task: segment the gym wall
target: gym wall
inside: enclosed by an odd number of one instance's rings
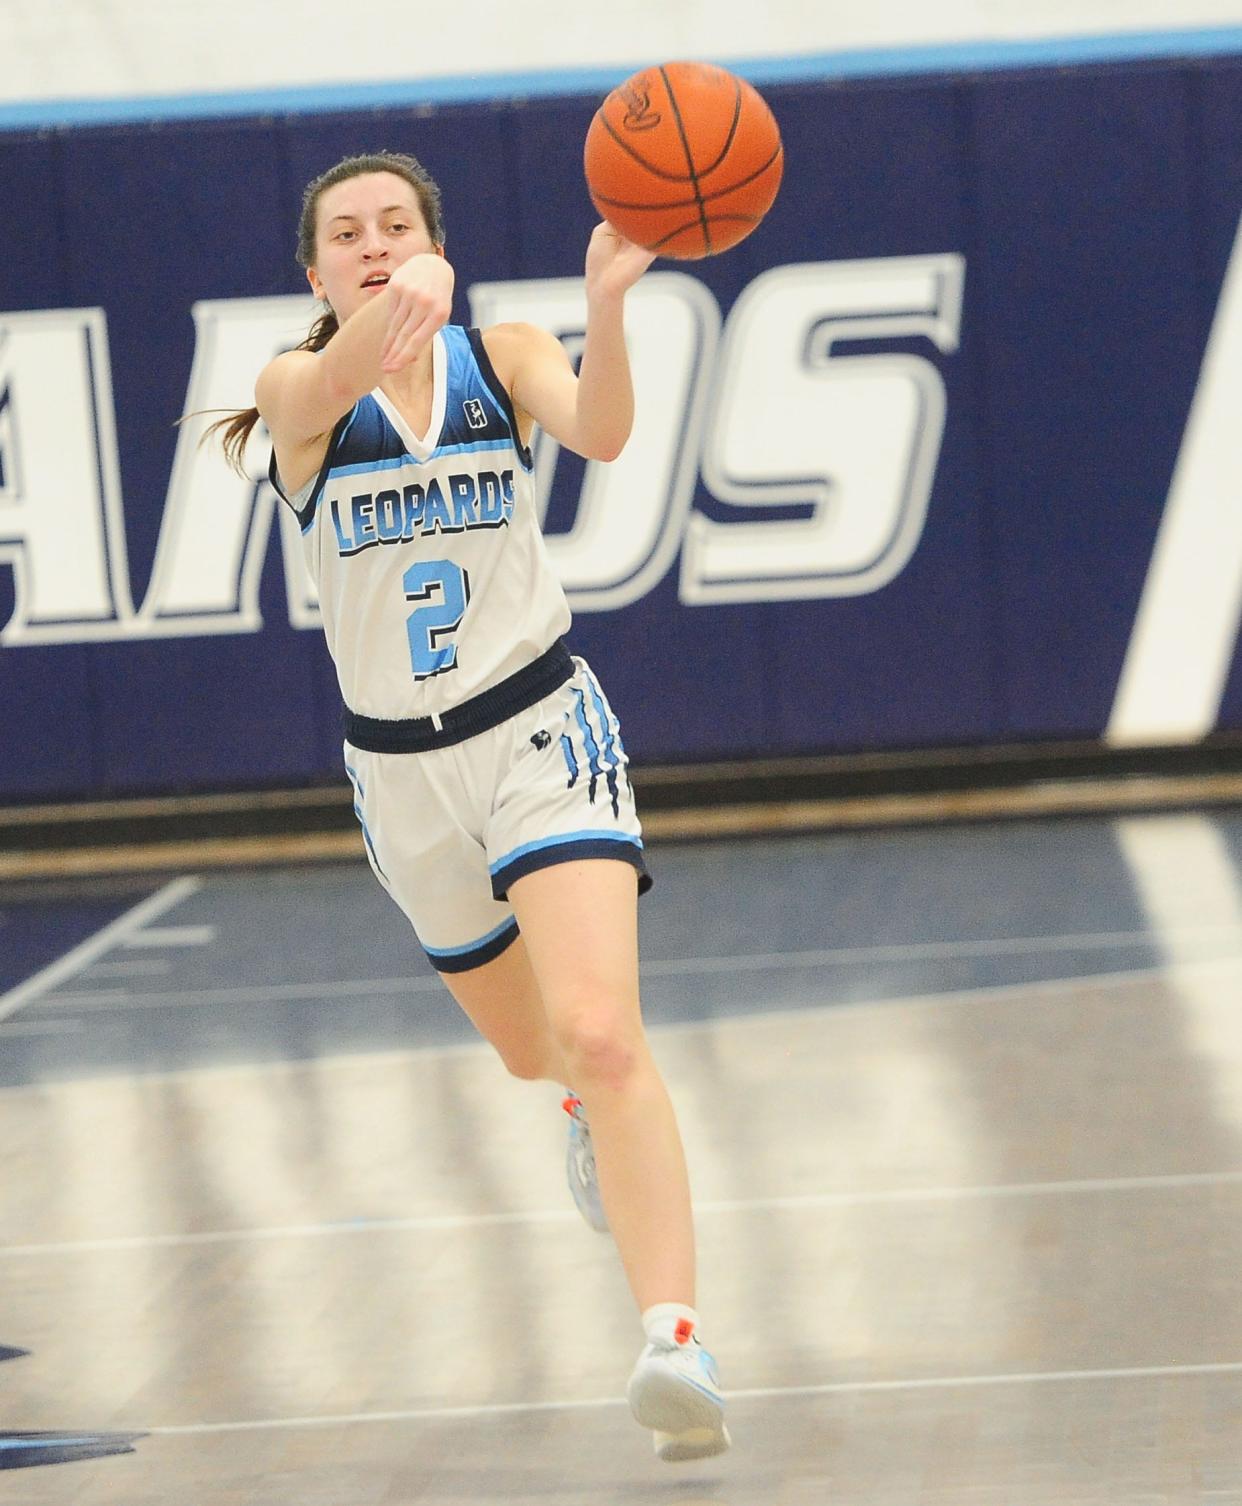
[[[1231,261],[1242,203],[1242,59],[1223,56],[764,85],[788,150],[784,188],[768,220],[740,249],[702,263],[660,263],[632,300],[630,330],[640,395],[639,427],[623,460],[609,469],[540,449],[547,531],[576,613],[572,641],[602,675],[638,763],[1063,740],[1188,743],[1242,725],[1236,642],[1242,599],[1242,272]],[[594,216],[581,179],[581,145],[598,93],[21,130],[0,133],[0,178],[10,210],[0,288],[0,801],[262,786],[337,778],[340,767],[339,702],[292,534],[263,481],[263,445],[240,483],[182,414],[248,402],[258,366],[308,327],[310,308],[292,250],[301,185],[342,154],[379,146],[415,152],[442,183],[463,323],[532,317],[573,342],[583,326],[578,276]]]

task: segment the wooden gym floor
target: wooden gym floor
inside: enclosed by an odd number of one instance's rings
[[[687,1139],[699,1217],[704,1329],[731,1393],[732,1454],[701,1466],[660,1465],[621,1400],[640,1336],[610,1244],[578,1222],[561,1179],[562,1119],[554,1089],[511,1081],[468,1031],[363,863],[0,888],[0,1429],[5,1506],[296,1506],[708,1506],[1048,1506],[1242,1501],[1242,815],[1229,810],[660,846],[643,915],[646,1011]]]

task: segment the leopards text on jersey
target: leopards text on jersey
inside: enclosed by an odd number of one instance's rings
[[[522,445],[508,394],[494,372],[479,331],[446,325],[433,339],[433,408],[427,435],[419,438],[380,389],[364,397],[336,424],[319,474],[287,500],[298,514],[309,571],[318,588],[324,629],[346,706],[363,716],[393,720],[438,715],[504,680],[542,654],[569,626],[570,614],[537,523],[530,452]],[[273,458],[272,483],[281,489]]]

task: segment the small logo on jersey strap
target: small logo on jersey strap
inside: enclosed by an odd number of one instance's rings
[[[485,428],[487,424],[487,418],[481,399],[471,398],[463,401],[463,408],[467,422],[471,428],[476,430]]]
[[[545,749],[551,744],[551,735],[545,730],[541,730],[530,737],[530,741],[535,748],[541,750]]]

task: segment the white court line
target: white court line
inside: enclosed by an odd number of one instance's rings
[[[42,1001],[44,1009],[70,1007],[88,1009],[115,1007],[142,1009],[149,1008],[178,1008],[233,1004],[251,1004],[330,1000],[344,998],[402,995],[413,992],[440,992],[445,987],[438,974],[430,976],[343,981],[329,984],[284,984],[224,987],[163,993],[131,993],[125,990],[95,990],[57,994]]]
[[[643,971],[652,975],[673,975],[684,972],[725,972],[773,970],[855,962],[865,963],[934,960],[1003,955],[1038,955],[1068,951],[1104,950],[1138,944],[1159,948],[1166,938],[1164,933],[1155,934],[1150,930],[1097,933],[1066,933],[1044,936],[981,939],[974,941],[930,942],[889,945],[861,946],[734,956],[659,960],[644,963]],[[1209,924],[1183,927],[1178,936],[1183,940],[1242,939],[1242,926],[1235,924]]]
[[[125,1004],[130,997],[129,989],[124,985],[101,988],[82,989],[81,996],[87,1000],[90,1007],[96,1008],[110,1005],[119,1006]],[[68,991],[47,996],[41,1001],[44,1008],[61,1000],[75,1000],[79,996],[70,988]],[[84,971],[94,974],[97,964],[92,964]],[[71,983],[78,980],[70,979],[64,981]]]
[[[91,980],[102,977],[127,977],[166,975],[172,971],[172,963],[166,958],[130,958],[113,961],[103,961],[92,964],[86,971]],[[122,990],[122,997],[128,991]]]
[[[929,1377],[868,1381],[847,1381],[801,1386],[726,1390],[726,1399],[731,1402],[768,1399],[1092,1381],[1157,1379],[1218,1375],[1242,1375],[1242,1361],[1183,1365]],[[279,1430],[389,1422],[465,1420],[496,1416],[623,1407],[628,1405],[622,1396],[528,1402],[482,1404],[473,1406],[417,1408],[402,1410],[147,1427],[144,1432],[158,1436],[193,1435],[268,1430]]]
[[[861,1006],[932,1005],[969,1001],[984,996],[1000,1000],[1016,995],[1072,990],[1087,986],[1105,988],[1150,979],[1208,976],[1242,968],[1241,953],[1230,956],[1158,963],[1102,973],[1065,974],[1006,983],[980,982],[958,988],[914,994],[835,997],[830,992],[793,1008],[759,1009],[743,1015],[727,1014],[689,1021],[649,1022],[649,1028],[672,1031],[720,1023],[765,1022],[804,1017],[808,1008],[856,1008]],[[329,985],[278,985],[213,989],[164,994],[131,994],[124,990],[71,991],[44,999],[42,1008],[69,1010],[175,1008],[216,1004],[309,1001],[410,992],[438,992],[444,987],[438,975],[400,979],[355,980]]]
[[[1164,938],[1147,931],[1134,931],[988,939],[978,941],[819,949],[789,952],[643,961],[641,971],[644,978],[685,975],[758,971],[785,971],[858,962],[867,963],[961,958],[1000,955],[1036,955],[1079,950],[1105,950],[1143,943],[1157,949]],[[128,993],[123,1000],[126,1008],[185,1007],[214,1004],[295,1002],[439,991],[443,985],[438,975],[295,984],[242,985],[164,993]],[[84,1008],[106,1007],[118,1001],[115,990],[84,991],[45,1000],[45,1008],[68,1003]],[[1242,925],[1214,924],[1181,928],[1180,940],[1242,939]],[[123,945],[144,944],[141,938]],[[145,937],[163,933],[147,931]]]
[[[198,877],[186,876],[169,883],[50,964],[0,997],[0,1021],[5,1020],[27,1004],[54,988],[77,976],[88,966],[151,920],[160,916],[200,888],[202,882]]]
[[[792,1006],[721,1015],[706,1019],[648,1021],[648,1031],[654,1038],[675,1037],[719,1027],[745,1031],[803,1024],[810,1016],[835,1016],[860,1010],[933,1009],[973,1005],[981,999],[998,1005],[1029,1002],[1046,995],[1056,996],[1088,988],[1102,990],[1150,982],[1175,982],[1179,977],[1209,970],[1228,975],[1242,968],[1241,956],[1195,964],[1147,967],[1116,972],[1076,975],[1008,984],[984,984],[942,992],[858,998],[817,998]],[[142,1073],[141,1081],[149,1086],[210,1078],[262,1077],[277,1067],[286,1072],[329,1074],[377,1064],[387,1068],[432,1057],[447,1059],[489,1054],[492,1048],[481,1039],[454,1042],[432,1041],[406,1047],[381,1049],[276,1063],[267,1060],[215,1063]],[[74,1082],[0,1084],[0,1098],[60,1090],[73,1091]],[[95,1082],[132,1082],[132,1071],[118,1067],[91,1079]],[[438,978],[427,980],[391,980],[412,986],[425,981],[428,987],[441,987]],[[74,996],[67,993],[54,1003],[71,1004]]]
[[[215,941],[218,929],[213,925],[206,924],[174,927],[146,928],[136,934],[128,936],[120,943],[124,949],[152,948],[169,948],[208,945]]]
[[[1211,973],[1230,975],[1242,968],[1242,956],[1188,964],[1160,965],[1120,971],[1054,977],[1007,984],[982,984],[939,992],[866,997],[817,997],[792,1005],[685,1020],[650,1020],[647,1031],[655,1038],[683,1036],[726,1027],[731,1031],[763,1030],[803,1024],[812,1016],[838,1016],[863,1010],[923,1009],[938,1010],[956,1006],[971,1007],[981,1000],[998,1005],[1033,1002],[1046,995],[1057,996],[1086,989],[1102,990],[1146,983],[1175,983],[1180,977]],[[386,1068],[408,1062],[486,1055],[493,1049],[480,1038],[457,1042],[429,1041],[422,1044],[297,1060],[222,1062],[141,1073],[142,1083],[152,1085],[226,1077],[258,1078],[275,1070],[318,1075],[356,1071],[363,1066],[380,1064]],[[0,1097],[57,1090],[73,1091],[74,1082],[0,1084]],[[117,1067],[91,1081],[132,1082],[132,1071]],[[389,980],[407,986],[442,987],[437,977],[432,979]],[[68,993],[50,1002],[67,1006],[73,1004],[74,996]]]
[[[450,1231],[493,1226],[577,1222],[580,1216],[573,1208],[481,1214],[436,1215],[391,1219],[366,1219],[176,1234],[119,1236],[90,1240],[0,1246],[0,1259],[191,1246],[253,1241],[426,1231]],[[757,1211],[807,1211],[856,1206],[889,1205],[1181,1189],[1242,1184],[1242,1170],[1233,1171],[957,1187],[919,1188],[815,1194],[757,1199],[704,1201],[693,1204],[696,1215],[730,1214]]]
[[[0,1040],[8,1040],[15,1037],[57,1035],[80,1033],[87,1028],[82,1022],[75,1020],[44,1019],[35,1021],[0,1022]]]

